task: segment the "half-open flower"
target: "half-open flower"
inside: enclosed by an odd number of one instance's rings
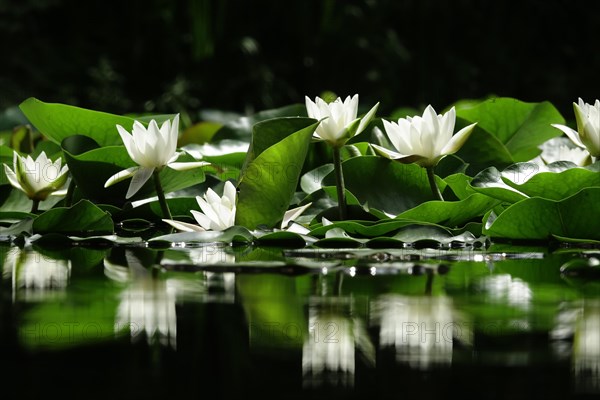
[[[316,130],[314,137],[327,142],[334,147],[341,147],[352,137],[362,132],[374,116],[379,104],[375,104],[367,114],[361,118],[357,117],[359,97],[357,93],[352,97],[348,96],[344,101],[338,97],[335,101],[328,103],[317,96],[314,102],[309,98],[305,96],[305,102],[308,116],[321,121]]]
[[[208,162],[195,162],[179,163],[175,162],[180,154],[176,152],[179,126],[179,113],[172,121],[167,120],[159,127],[154,118],[146,128],[139,120],[134,122],[131,134],[120,125],[116,126],[131,159],[139,165],[129,168],[111,176],[105,183],[105,188],[126,179],[133,177],[126,195],[127,200],[137,193],[150,178],[155,170],[160,170],[165,166],[177,170],[185,170],[208,165]]]
[[[224,186],[223,193],[221,197],[210,187],[203,196],[195,196],[202,212],[195,210],[190,210],[198,225],[191,224],[179,221],[167,219],[162,220],[181,231],[189,232],[210,230],[221,231],[233,226],[235,223],[237,192],[235,187],[231,181],[226,181]]]
[[[573,103],[575,116],[577,125],[577,131],[567,126],[560,124],[552,124],[552,126],[561,130],[579,147],[587,149],[591,156],[596,158],[600,157],[600,100],[596,99],[594,105],[586,103],[579,97],[578,103]]]
[[[585,166],[591,164],[591,158],[589,152],[584,148],[576,146],[570,139],[563,137],[557,137],[548,140],[540,146],[542,153],[532,161],[545,165],[559,161],[568,161],[573,163],[578,166]]]
[[[424,111],[422,116],[400,118],[397,123],[383,120],[384,128],[395,151],[372,143],[373,148],[382,156],[406,163],[416,163],[424,167],[434,167],[445,156],[454,153],[459,150],[468,138],[476,124],[468,125],[455,134],[453,134],[456,116],[455,107],[451,108],[447,113],[438,115],[430,104]]]
[[[43,201],[50,195],[61,195],[67,193],[64,187],[68,177],[68,165],[63,165],[60,157],[54,162],[42,151],[35,160],[30,156],[22,156],[15,152],[13,154],[13,171],[4,163],[4,171],[11,185],[16,188],[24,192],[31,200],[38,201]]]

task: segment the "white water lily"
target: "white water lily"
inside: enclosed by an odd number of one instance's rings
[[[105,188],[128,178],[133,177],[125,197],[128,199],[135,195],[150,178],[156,170],[160,171],[165,166],[177,170],[184,170],[209,165],[207,162],[174,162],[181,155],[176,152],[179,130],[179,114],[177,114],[172,121],[167,120],[159,127],[155,119],[151,120],[147,128],[139,121],[134,122],[131,134],[120,125],[116,126],[130,157],[138,166],[129,168],[111,176],[105,183]]]
[[[316,130],[314,137],[325,141],[334,147],[341,147],[352,137],[362,132],[374,116],[379,104],[378,102],[362,119],[357,117],[359,97],[357,93],[352,97],[348,96],[343,102],[339,96],[335,101],[328,103],[317,96],[314,102],[305,95],[305,102],[308,116],[321,121]]]
[[[559,161],[569,161],[578,166],[584,166],[590,164],[591,161],[589,152],[584,148],[579,147],[572,143],[570,139],[563,137],[558,137],[550,139],[540,146],[542,153],[532,161],[541,165],[545,165]]]
[[[223,194],[221,197],[210,187],[203,196],[196,196],[196,199],[202,211],[190,210],[196,221],[200,225],[196,225],[170,219],[163,219],[163,221],[181,231],[189,232],[210,230],[219,231],[225,230],[235,224],[237,190],[231,181],[226,181],[224,187]]]
[[[451,108],[447,113],[438,115],[432,106],[428,105],[421,116],[401,118],[396,122],[383,120],[385,131],[396,151],[391,150],[375,144],[371,144],[379,154],[385,157],[407,163],[416,163],[426,168],[435,166],[445,156],[454,153],[459,150],[469,137],[476,123],[466,126],[457,133],[453,134],[456,116],[455,107]]]
[[[42,151],[35,160],[29,155],[25,157],[20,155],[16,152],[13,153],[13,170],[4,163],[4,171],[11,185],[16,188],[24,192],[30,199],[38,202],[45,200],[50,195],[62,195],[66,193],[64,187],[68,177],[68,165],[62,165],[62,160],[59,158],[54,162]]]
[[[578,146],[585,149],[595,158],[600,157],[600,100],[596,99],[593,105],[586,103],[579,97],[578,103],[573,103],[575,116],[577,125],[577,131],[567,126],[560,124],[552,124],[552,126],[562,131]]]
[[[202,211],[191,210],[194,217],[200,226],[207,230],[224,230],[234,225],[235,221],[237,193],[235,186],[230,181],[226,181],[224,187],[222,196],[220,198],[210,187],[203,197],[197,196],[196,199]]]

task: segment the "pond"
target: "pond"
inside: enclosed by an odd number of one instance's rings
[[[550,102],[528,103],[510,97],[457,102],[439,115],[430,104],[417,116],[374,118],[379,102],[358,113],[358,95],[328,102],[320,98],[244,116],[206,115],[179,133],[179,115],[118,115],[30,98],[18,105],[24,116],[15,129],[0,138],[0,242],[1,255],[0,339],[5,367],[3,395],[13,398],[39,398],[51,394],[88,399],[125,398],[162,399],[166,397],[340,399],[473,396],[498,399],[597,398],[600,393],[600,229],[600,167],[598,142],[600,102],[574,104],[577,132]]]
[[[480,398],[586,398],[600,395],[600,309],[597,265],[600,255],[598,248],[520,246],[497,244],[446,246],[425,243],[384,248],[275,247],[213,243],[181,243],[155,248],[148,242],[108,246],[98,245],[44,246],[27,243],[2,245],[0,333],[5,368],[3,398],[41,398],[50,394],[76,398],[314,398],[333,399],[413,397],[432,398],[476,395]]]

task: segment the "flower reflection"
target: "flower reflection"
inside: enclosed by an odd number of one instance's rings
[[[512,277],[510,274],[500,274],[487,277],[481,282],[481,288],[488,296],[491,300],[505,302],[510,305],[518,307],[525,310],[530,308],[533,294],[531,289],[527,283],[520,279]]]
[[[129,330],[133,343],[144,337],[150,345],[155,343],[176,348],[177,326],[176,306],[178,301],[188,296],[194,296],[204,292],[203,281],[196,279],[185,279],[177,277],[166,277],[161,274],[152,274],[152,270],[146,269],[139,260],[130,250],[126,252],[127,267],[115,264],[105,259],[105,275],[113,280],[126,284],[125,288],[120,294],[120,299],[115,322],[115,330],[118,335],[124,330]]]
[[[165,281],[149,278],[135,281],[125,290],[121,293],[115,325],[118,330],[128,326],[131,331],[132,339],[136,339],[144,331],[149,344],[156,342],[176,348],[176,298],[174,288]]]
[[[59,297],[64,295],[68,284],[71,272],[71,263],[67,260],[54,259],[32,250],[23,250],[16,248],[12,248],[6,255],[3,267],[3,278],[11,280],[12,284],[13,301],[19,300],[30,301],[41,301]]]
[[[576,387],[578,392],[593,393],[600,393],[600,304],[597,300],[593,302],[588,302],[584,305],[576,327],[573,345],[573,352],[574,372],[576,380]]]
[[[305,385],[317,387],[325,383],[342,386],[353,386],[357,349],[367,363],[375,364],[375,351],[364,325],[360,319],[352,316],[351,305],[351,298],[322,298],[317,302],[312,302],[308,309],[309,334],[303,345],[302,356],[302,366]]]
[[[426,370],[434,366],[445,365],[450,365],[452,361],[453,345],[456,340],[471,342],[471,332],[468,326],[454,319],[451,299],[444,297],[413,297],[391,294],[380,296],[373,304],[373,313],[374,323],[380,325],[379,340],[381,348],[394,348],[397,362],[406,363],[413,369]]]

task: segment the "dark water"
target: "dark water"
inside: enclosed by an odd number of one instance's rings
[[[592,398],[600,396],[600,318],[598,250],[497,247],[448,249],[296,249],[237,247],[213,245],[155,250],[138,246],[44,248],[2,246],[1,324],[2,398],[141,398],[279,399],[446,398],[455,396],[484,399],[551,399]]]

